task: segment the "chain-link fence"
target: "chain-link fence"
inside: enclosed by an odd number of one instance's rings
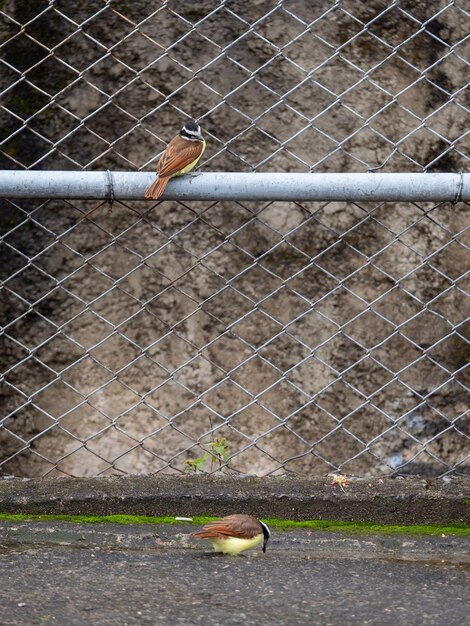
[[[288,471],[311,475],[337,471],[358,475],[469,473],[468,359],[470,354],[468,205],[456,194],[453,202],[300,201],[296,201],[117,201],[82,218],[96,203],[84,200],[2,200],[0,215],[1,228],[0,473],[26,476],[203,471],[229,471],[264,475]],[[1,167],[8,169],[147,169],[188,116],[199,119],[208,143],[201,169],[267,172],[462,171],[468,162],[467,15],[461,2],[309,2],[305,1],[162,3],[84,2],[6,0],[0,4]]]

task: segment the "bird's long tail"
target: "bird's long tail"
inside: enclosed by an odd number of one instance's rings
[[[150,186],[146,191],[144,197],[148,199],[153,199],[155,200],[159,198],[163,192],[169,180],[169,177],[164,177],[160,178],[157,178]]]

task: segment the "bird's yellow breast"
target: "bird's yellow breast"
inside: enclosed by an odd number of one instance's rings
[[[220,552],[228,554],[238,554],[256,546],[263,540],[263,533],[261,533],[250,539],[245,539],[234,537],[228,537],[224,539],[218,538],[209,538],[216,552]]]
[[[202,156],[205,150],[206,147],[206,143],[204,139],[201,151],[198,157],[193,161],[176,173],[171,178],[185,174],[189,172],[195,168]]]

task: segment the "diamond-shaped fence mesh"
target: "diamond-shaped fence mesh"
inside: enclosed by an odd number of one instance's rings
[[[312,475],[338,471],[361,476],[407,474],[438,476],[469,473],[470,244],[468,203],[455,202],[305,202],[299,201],[117,202],[83,217],[96,203],[84,200],[26,200],[13,197],[0,201],[0,325],[0,474],[31,476],[206,471],[238,472],[262,475],[289,472]],[[187,118],[198,118],[208,142],[201,169],[225,171],[288,172],[458,172],[468,163],[468,15],[463,2],[309,2],[305,1],[85,2],[7,0],[0,4],[0,167],[7,169],[100,169],[151,170],[157,156]]]

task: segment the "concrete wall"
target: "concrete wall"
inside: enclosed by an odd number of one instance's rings
[[[46,432],[1,469],[7,473],[36,477],[57,466],[53,474],[94,475],[100,472],[150,473],[168,465],[181,471],[185,459],[201,452],[184,450],[230,416],[218,434],[228,438],[231,452],[249,447],[232,461],[234,469],[263,475],[281,467],[307,474],[324,473],[352,458],[342,471],[363,475],[381,473],[410,460],[406,471],[437,474],[463,459],[470,429],[463,419],[453,422],[466,408],[464,372],[444,384],[469,358],[465,283],[449,288],[469,267],[468,251],[451,237],[468,223],[467,205],[428,207],[410,204],[284,203],[196,203],[131,204],[143,218],[121,203],[95,213],[92,221],[80,222],[80,212],[94,206],[84,202],[24,203],[1,203],[2,234],[12,231],[25,217],[19,208],[33,210],[33,220],[9,234],[0,250],[3,280],[25,266],[28,258],[52,246],[8,283],[0,311],[3,326],[24,314],[1,340],[2,372],[29,355],[26,351],[47,342],[7,375],[1,398],[5,415],[48,382],[52,384],[0,428],[1,457],[7,459],[38,433]],[[13,21],[1,24],[2,38],[13,37],[0,51],[5,61],[27,74],[6,96],[0,116],[4,137],[15,131],[26,118],[29,126],[1,147],[0,166],[51,169],[152,169],[153,160],[189,116],[200,118],[208,143],[203,169],[225,171],[362,171],[385,164],[382,171],[457,171],[465,166],[463,92],[446,101],[466,83],[459,49],[438,63],[448,50],[429,34],[455,45],[467,31],[461,14],[454,6],[431,21],[420,35],[416,23],[393,8],[333,57],[334,53],[386,6],[381,2],[341,4],[347,12],[333,9],[304,33],[301,21],[276,10],[218,60],[209,65],[225,45],[241,36],[250,24],[275,7],[274,2],[232,2],[206,20],[182,42],[163,53],[218,4],[211,2],[171,3],[126,39],[135,24],[151,13],[149,3],[137,0],[131,3],[115,2],[83,27],[83,31],[54,48],[77,28],[52,9],[29,25],[21,37]],[[8,0],[2,10],[24,25],[49,4]],[[286,1],[285,8],[309,24],[329,8],[329,2]],[[54,3],[63,14],[80,24],[102,7],[101,2]],[[301,317],[224,382],[189,409],[199,397],[297,316]],[[400,3],[418,20],[425,21],[442,6],[437,2]],[[371,402],[341,422],[366,396],[391,381]],[[364,311],[362,315],[309,358],[309,352],[333,336],[337,328]],[[365,359],[366,352],[419,312],[418,316]],[[2,88],[19,78],[7,69],[0,79]],[[364,264],[369,256],[374,260],[338,288],[339,281]],[[378,38],[394,46],[410,38],[394,55]],[[269,388],[256,403],[242,410],[253,397]],[[230,288],[220,291],[227,280],[241,272]],[[444,340],[419,361],[422,350]],[[227,326],[250,312],[227,333]],[[423,454],[420,445],[435,437]],[[382,295],[371,313],[366,307]],[[268,432],[254,447],[253,438]],[[69,276],[58,289],[54,281]],[[286,372],[284,381],[270,388]]]

